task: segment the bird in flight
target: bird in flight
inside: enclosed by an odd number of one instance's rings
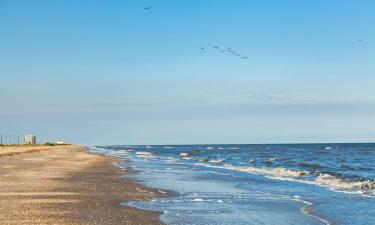
[[[153,8],[150,6],[146,7],[145,6],[144,10],[149,10]]]
[[[360,39],[360,40],[357,41],[360,43],[362,43],[364,41]]]
[[[202,50],[206,49],[204,47],[200,47],[201,51]]]

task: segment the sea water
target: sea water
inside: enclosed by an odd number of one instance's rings
[[[168,224],[263,224],[267,225],[318,224],[339,224],[356,225],[375,224],[375,144],[291,144],[289,145],[197,145],[153,146],[101,146],[93,147],[90,151],[100,154],[128,159],[130,161],[118,163],[118,166],[131,167],[137,172],[133,176],[143,184],[155,188],[177,192],[178,196],[167,198],[159,198],[144,202],[123,202],[128,206],[160,211],[164,212],[160,219]]]

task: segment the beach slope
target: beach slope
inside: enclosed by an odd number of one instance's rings
[[[120,202],[128,200],[146,200],[159,195],[156,191],[137,184],[125,177],[120,177],[127,172],[112,165],[115,159],[83,152],[84,148],[79,146],[64,146],[42,147],[0,147],[0,218],[1,224],[108,224],[162,224],[159,220],[160,213],[121,206]]]

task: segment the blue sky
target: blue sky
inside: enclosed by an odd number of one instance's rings
[[[33,133],[52,139],[63,139],[71,142],[87,144],[182,144],[205,143],[281,143],[304,142],[374,142],[375,135],[375,2],[370,0],[282,0],[229,0],[151,1],[134,0],[122,1],[66,0],[36,1],[0,0],[0,128],[4,133],[19,134]],[[216,51],[215,45],[223,48],[230,47],[249,58],[245,60]],[[149,5],[154,8],[146,12],[143,8]]]

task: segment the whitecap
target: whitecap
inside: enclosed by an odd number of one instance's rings
[[[221,159],[212,159],[207,162],[214,163],[219,163],[224,161]]]
[[[136,152],[136,155],[143,158],[154,158],[154,155],[152,153],[143,151],[140,151]]]
[[[166,194],[167,192],[160,190],[158,190],[159,193]]]
[[[277,157],[271,157],[273,158],[269,158],[266,160],[271,161],[277,161],[282,159]]]
[[[280,168],[261,168],[242,166],[233,166],[225,163],[224,168],[234,170],[245,172],[257,173],[271,175],[285,177],[300,177],[309,174],[309,172],[308,171],[296,170],[291,170],[279,167]]]

